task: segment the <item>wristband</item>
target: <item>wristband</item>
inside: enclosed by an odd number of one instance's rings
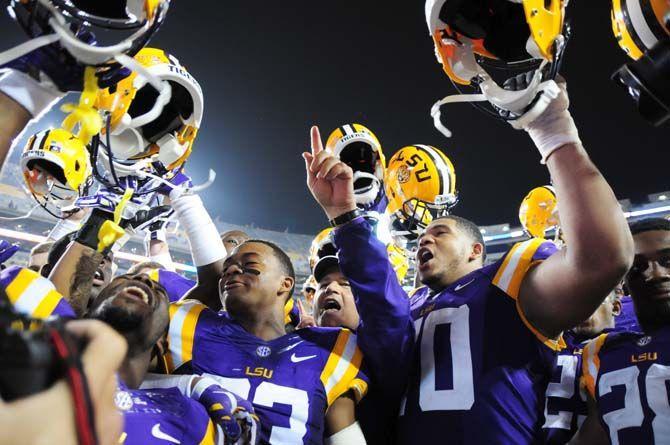
[[[330,220],[329,222],[332,227],[336,227],[342,225],[351,221],[363,215],[365,213],[360,209],[357,208],[353,210],[340,215]]]
[[[199,196],[195,195],[183,194],[171,202],[181,226],[184,230],[190,246],[195,267],[200,267],[211,264],[226,257],[226,251],[217,229]]]

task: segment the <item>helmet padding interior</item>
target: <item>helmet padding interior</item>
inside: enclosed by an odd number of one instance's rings
[[[513,3],[508,0],[447,0],[439,14],[440,19],[446,23],[456,31],[472,39],[483,39],[485,49],[505,62],[511,62],[527,60],[530,56],[526,50],[526,44],[530,36],[530,31],[524,13],[523,5]]]
[[[151,142],[155,142],[165,135],[177,130],[182,126],[184,121],[190,117],[194,111],[194,104],[193,99],[187,89],[183,86],[173,81],[169,81],[172,90],[170,101],[164,107],[160,115],[154,120],[140,128],[144,138]],[[128,114],[133,118],[140,116],[150,111],[159,96],[158,92],[151,84],[147,84],[138,90],[128,110]]]

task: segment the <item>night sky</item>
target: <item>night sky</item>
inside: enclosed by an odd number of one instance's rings
[[[209,209],[226,221],[300,233],[315,233],[328,223],[305,186],[304,165],[299,153],[308,148],[309,125],[320,124],[325,139],[332,129],[347,122],[360,122],[373,130],[382,142],[387,160],[400,147],[416,143],[431,144],[443,150],[455,164],[461,201],[455,212],[484,225],[517,221],[518,204],[530,188],[547,183],[549,176],[528,136],[463,104],[443,107],[443,119],[455,136],[448,140],[433,128],[429,112],[433,102],[454,91],[435,58],[425,22],[423,2],[352,1],[320,2],[301,0],[274,2],[173,0],[167,21],[152,43],[174,54],[201,83],[205,97],[205,120],[187,168],[196,183],[204,181],[208,167],[217,170],[217,182],[202,195]],[[609,2],[572,1],[570,7],[574,34],[563,70],[569,86],[573,114],[585,146],[620,198],[642,199],[647,194],[670,189],[668,178],[670,128],[653,128],[638,117],[625,91],[609,80],[610,74],[627,60],[611,34]],[[0,42],[20,41],[20,31],[5,15],[0,22]]]

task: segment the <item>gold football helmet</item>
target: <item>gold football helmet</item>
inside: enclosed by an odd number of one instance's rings
[[[35,198],[44,205],[46,201],[50,201],[58,207],[60,203],[70,203],[73,199],[86,194],[92,182],[92,170],[87,149],[84,143],[70,132],[63,129],[52,129],[37,133],[29,139],[23,151],[20,163],[26,185]]]
[[[413,239],[436,217],[449,213],[450,209],[457,203],[456,178],[454,167],[449,158],[437,148],[426,145],[413,145],[401,148],[389,161],[385,182],[386,195],[389,201],[387,211],[391,218],[392,233],[396,236],[403,236],[409,239]]]
[[[625,87],[636,103],[642,116],[654,125],[659,125],[670,119],[670,0],[612,0],[612,26],[614,34],[620,46],[633,61],[623,66],[612,77]]]
[[[310,269],[313,270],[317,262],[321,257],[329,255],[336,255],[337,250],[336,249],[332,237],[332,233],[333,229],[329,227],[321,231],[312,241],[309,252],[309,261]]]
[[[141,160],[160,161],[167,170],[172,170],[182,165],[189,156],[202,119],[203,111],[203,96],[199,84],[179,62],[176,58],[157,48],[142,48],[135,57],[135,61],[163,85],[167,83],[169,88],[158,89],[151,80],[136,71],[112,88],[101,90],[97,96],[96,107],[107,114],[109,133],[109,149],[116,162],[114,166],[123,174],[125,166]],[[99,154],[109,163],[106,150],[101,149]],[[105,135],[101,139],[105,141]]]
[[[354,192],[358,206],[362,208],[367,209],[378,202],[383,192],[383,183],[385,172],[385,159],[380,142],[371,130],[360,124],[352,123],[337,128],[329,136],[326,143],[326,149],[334,153],[338,158],[351,167],[354,173]]]
[[[532,110],[532,117],[541,113],[558,92],[554,79],[558,71],[569,33],[564,26],[567,0],[493,0],[485,2],[471,2],[460,0],[426,0],[425,12],[428,29],[434,44],[436,56],[444,71],[456,86],[473,86],[479,94],[461,94],[448,97],[436,103],[431,112],[437,128],[447,136],[452,135],[440,122],[440,106],[447,103],[487,101],[496,108],[512,112],[511,121]],[[501,87],[487,71],[487,67],[509,70],[535,71],[535,75],[525,90],[509,91]],[[549,81],[543,82],[541,69],[550,64]],[[539,94],[541,99],[530,106]]]
[[[519,213],[519,220],[524,230],[529,236],[534,237],[544,238],[546,231],[558,228],[559,224],[557,202],[555,191],[553,187],[549,185],[533,188],[523,200],[520,206]]]

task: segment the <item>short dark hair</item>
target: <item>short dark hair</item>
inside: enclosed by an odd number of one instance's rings
[[[666,219],[662,218],[655,217],[653,218],[647,218],[635,221],[629,224],[630,231],[634,235],[645,232],[652,231],[670,231],[670,221]]]
[[[451,220],[455,222],[458,229],[464,232],[474,243],[478,243],[483,246],[482,253],[482,261],[485,261],[486,257],[486,245],[483,236],[479,227],[473,222],[465,218],[459,216],[453,215],[443,215],[435,219],[437,220],[444,219]]]
[[[279,262],[281,267],[284,274],[292,278],[294,282],[294,284],[289,293],[289,298],[292,296],[295,285],[295,271],[291,260],[287,253],[277,245],[274,243],[266,240],[258,239],[250,239],[241,244],[253,243],[257,243],[265,245],[271,248],[275,256]]]
[[[77,232],[73,231],[65,235],[59,239],[53,242],[49,251],[46,264],[41,268],[40,274],[45,277],[48,277],[51,271],[56,264],[59,260],[65,253],[68,247],[75,237]]]
[[[130,267],[127,272],[128,275],[134,275],[138,273],[142,269],[148,268],[154,270],[152,269],[157,269],[162,270],[166,269],[164,265],[158,262],[154,261],[145,261],[136,264]]]

